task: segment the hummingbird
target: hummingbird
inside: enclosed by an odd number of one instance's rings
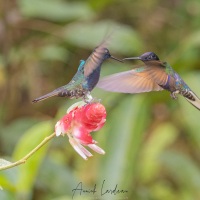
[[[162,62],[157,55],[153,52],[147,52],[138,57],[125,58],[121,60],[140,60],[146,65],[131,70],[114,74],[103,78],[98,82],[97,87],[98,87],[107,91],[119,92],[124,93],[138,93],[154,91],[169,90],[172,99],[177,99],[177,94],[179,94],[186,98],[186,100],[192,104],[195,107],[200,110],[200,101],[199,97],[195,94],[183,80],[178,73],[174,71],[170,64],[166,62]]]
[[[86,61],[81,59],[78,69],[76,73],[72,79],[69,83],[56,89],[49,93],[33,100],[32,102],[35,103],[46,99],[50,97],[56,96],[61,97],[67,97],[71,99],[74,98],[82,98],[86,103],[91,102],[93,98],[90,94],[90,93],[96,85],[99,80],[101,68],[102,63],[106,60],[110,58],[120,62],[124,62],[123,61],[112,56],[106,46],[107,46],[107,40],[104,40],[100,45],[96,47]]]

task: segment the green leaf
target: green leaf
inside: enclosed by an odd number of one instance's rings
[[[73,198],[70,196],[62,196],[54,198],[51,200],[71,200]]]
[[[11,200],[15,199],[15,195],[13,195],[9,194],[6,190],[2,189],[1,188],[0,186],[0,199],[3,200]]]
[[[78,197],[78,195],[73,198],[76,200],[91,199],[92,199],[91,196],[92,195],[88,195],[82,194],[84,195],[79,195]],[[58,197],[51,199],[52,200],[72,200],[72,196],[62,196]]]
[[[50,45],[40,48],[39,52],[38,52],[41,59],[52,60],[59,60],[65,62],[67,60],[68,56],[68,51],[64,48],[60,46]]]
[[[179,187],[185,188],[186,190],[188,189],[195,193],[195,190],[198,194],[200,182],[200,173],[199,166],[189,157],[181,153],[173,151],[165,151],[167,152],[163,152],[160,157],[160,161],[168,172],[168,173],[175,182],[175,183],[179,185]]]
[[[178,59],[178,66],[181,66],[181,68],[186,68],[191,69],[191,67],[195,65],[199,58],[199,54],[200,38],[200,31],[198,30],[192,32],[184,38],[183,43],[182,41],[173,52],[171,52],[170,60],[173,61],[177,61]]]
[[[200,135],[198,129],[199,131],[199,110],[190,104],[185,98],[180,96],[179,100],[182,117],[176,116],[177,120],[178,119],[184,128],[185,126],[188,131],[188,136],[196,147],[200,148]],[[194,92],[195,93],[200,97],[199,86],[200,74],[197,70],[197,72],[189,73],[185,76],[183,76],[184,81],[185,81]],[[177,113],[177,115],[180,115],[180,113]]]
[[[8,141],[5,143],[3,141],[2,145],[2,147],[7,154],[11,154],[12,153],[14,148],[16,144],[16,143],[25,131],[31,127],[38,122],[38,120],[33,118],[18,118],[8,125],[4,127],[4,128],[0,130],[1,134],[0,135],[1,140],[4,141]]]
[[[48,157],[42,165],[39,174],[38,184],[42,185],[44,187],[50,191],[51,191],[51,193],[57,196],[58,195],[66,195],[66,194],[70,195],[72,194],[72,190],[79,182],[76,178],[76,177],[73,173],[73,169],[71,169],[67,166],[64,165],[64,163],[58,161],[57,156],[56,158],[53,154],[49,156]],[[66,144],[67,148],[71,148],[72,147]],[[66,154],[65,157],[69,155],[67,154]],[[62,150],[62,154],[66,152],[63,152]],[[77,155],[76,155],[77,157],[79,156]]]
[[[55,0],[34,0],[34,2],[31,0],[20,0],[19,3],[19,7],[23,15],[30,17],[39,17],[44,19],[51,20],[59,22],[64,22],[67,20],[71,20],[79,18],[81,19],[85,19],[92,18],[93,14],[92,10],[90,8],[86,3],[82,2],[67,2]]]
[[[174,192],[174,190],[172,186],[169,181],[162,179],[163,180],[159,180],[152,184],[151,185],[148,189],[149,189],[150,195],[152,197],[148,199],[163,200],[175,200],[179,199],[183,200],[182,196],[178,193],[178,194]]]
[[[17,168],[11,168],[6,170],[0,171],[0,199],[5,200],[7,200],[14,199],[16,188],[16,184],[18,177],[18,173]]]
[[[32,191],[30,191],[30,188],[32,188],[38,172],[39,168],[48,148],[49,144],[46,144],[40,149],[31,157],[28,159],[26,163],[20,166],[19,167],[18,181],[16,185],[17,187],[17,191],[20,195],[29,196]],[[17,145],[13,156],[15,160],[18,160],[25,156],[28,153],[34,148],[47,136],[51,134],[53,129],[50,121],[45,121],[47,122],[42,122],[35,125],[31,128],[25,132],[25,133],[22,137]]]
[[[4,159],[0,159],[0,167],[9,165],[10,163],[11,165],[11,162]]]
[[[129,189],[130,183],[137,172],[135,171],[137,164],[137,160],[136,162],[139,147],[140,147],[143,137],[144,130],[147,124],[148,116],[147,111],[147,107],[145,103],[144,98],[140,96],[128,95],[127,94],[126,98],[121,98],[118,104],[109,112],[108,110],[108,118],[105,127],[104,133],[106,136],[106,141],[105,148],[106,154],[100,170],[100,181],[102,184],[102,179],[106,179],[107,188],[113,188],[117,184],[119,184],[119,187],[125,190]],[[110,199],[114,199],[114,196],[110,196],[109,195]]]
[[[16,172],[18,171],[11,169],[4,171],[0,173],[0,184],[1,188],[7,191],[14,192],[15,190],[15,184],[17,179],[17,175]]]
[[[161,124],[156,128],[154,130],[151,134],[151,137],[146,141],[141,153],[139,163],[140,172],[139,176],[140,181],[144,182],[148,182],[155,178],[156,177],[160,167],[159,158],[165,148],[174,142],[178,134],[178,130],[170,123],[164,123],[162,124]]]
[[[83,48],[88,47],[94,49],[94,47],[98,46],[103,40],[103,39],[113,31],[110,41],[109,49],[114,50],[119,53],[127,54],[131,54],[132,52],[139,51],[142,47],[142,42],[139,36],[133,29],[128,26],[121,24],[115,23],[117,22],[106,20],[108,21],[101,21],[93,23],[85,23],[83,22],[70,25],[66,28],[66,32],[65,36],[66,40],[73,43],[78,46],[85,47]]]
[[[182,51],[190,51],[195,48],[199,46],[200,46],[200,32],[199,30],[197,31],[191,32],[193,33],[189,35],[186,40],[185,39],[182,45],[181,43]]]

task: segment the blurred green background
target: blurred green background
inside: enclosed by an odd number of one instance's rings
[[[53,132],[55,123],[75,101],[62,98],[53,98],[37,104],[31,104],[31,100],[69,82],[77,69],[80,59],[86,59],[94,48],[99,44],[106,34],[114,29],[114,33],[109,49],[114,56],[121,58],[131,56],[137,56],[147,51],[154,51],[164,61],[168,61],[200,97],[200,0],[194,0],[154,0],[150,1],[142,0],[106,0],[96,1],[88,0],[84,1],[50,0],[20,0],[16,1],[8,0],[0,3],[0,130],[0,157],[14,162],[25,155],[45,137]],[[66,137],[54,138],[50,143],[38,151],[25,165],[0,172],[0,200],[65,200],[72,199],[72,191],[80,181],[85,189],[92,189],[96,183],[98,192],[94,194],[82,194],[76,193],[74,199],[91,199],[114,200],[118,199],[149,200],[200,200],[200,112],[181,97],[176,101],[172,100],[168,92],[164,91],[133,95],[106,92],[96,88],[92,93],[97,98],[101,99],[107,110],[107,121],[102,130],[93,134],[98,143],[106,152],[104,156],[96,154],[86,162],[73,150]],[[101,76],[130,69],[137,63],[121,64],[109,59],[103,64]],[[100,191],[104,179],[104,189],[114,189],[117,183],[119,188],[129,192],[120,195],[108,194],[101,196]]]

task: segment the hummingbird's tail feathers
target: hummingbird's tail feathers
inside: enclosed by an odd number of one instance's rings
[[[47,94],[35,99],[31,102],[36,103],[38,103],[36,102],[42,101],[46,99],[51,97],[56,96],[62,97],[69,96],[70,91],[67,89],[65,89],[67,88],[63,86],[61,87],[56,89],[49,93],[47,93]]]
[[[187,95],[182,94],[186,99],[186,100],[199,110],[200,110],[200,100],[198,96],[193,92],[192,91],[188,91],[187,94]]]
[[[114,74],[103,78],[98,82],[97,87],[107,91],[115,92],[128,93],[138,93],[154,91],[159,91],[164,89],[161,87],[155,82],[147,77],[142,76],[141,77],[139,73],[137,73],[135,69],[133,70],[127,71],[119,73]]]
[[[38,103],[36,102],[42,101],[46,99],[54,96],[58,96],[59,91],[53,91],[49,93],[40,97],[35,99],[31,102],[36,103]]]

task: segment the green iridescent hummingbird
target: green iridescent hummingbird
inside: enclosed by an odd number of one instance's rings
[[[89,102],[93,99],[90,93],[96,85],[99,80],[101,68],[102,63],[107,59],[111,58],[120,62],[124,62],[112,56],[107,48],[107,46],[108,40],[106,39],[97,47],[96,47],[86,61],[82,60],[81,59],[80,64],[76,73],[72,79],[68,84],[58,88],[47,94],[33,100],[32,102],[35,103],[46,99],[50,97],[56,96],[61,97],[67,97],[71,99],[74,98],[83,98],[84,102]]]
[[[173,99],[177,99],[177,93],[185,97],[187,101],[188,101],[195,107],[200,110],[200,100],[197,96],[182,79],[172,68],[167,62],[162,62],[155,53],[151,52],[147,52],[138,57],[125,58],[122,60],[140,60],[144,62],[145,66],[140,67],[135,69],[119,73],[114,74],[103,78],[98,82],[97,87],[101,88],[107,91],[119,92],[124,93],[140,93],[145,92],[167,90],[170,92]]]

